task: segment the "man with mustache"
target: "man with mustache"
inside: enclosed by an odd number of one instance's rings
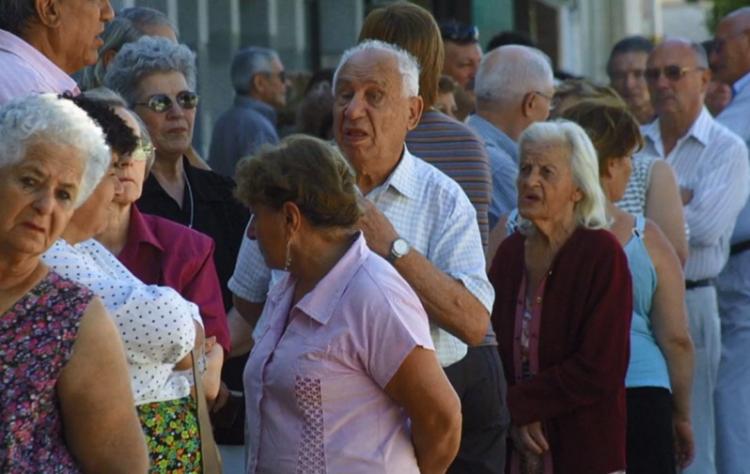
[[[715,121],[703,105],[710,74],[705,50],[698,44],[682,39],[667,39],[653,50],[648,59],[645,74],[657,119],[642,128],[645,143],[642,152],[665,159],[674,169],[679,183],[686,221],[689,228],[689,256],[685,266],[686,300],[691,333],[695,346],[695,368],[691,407],[697,452],[695,460],[685,473],[715,474],[714,391],[720,356],[720,332],[716,292],[714,281],[726,263],[730,238],[738,215],[750,194],[750,167],[746,145],[736,135]]]
[[[71,91],[77,94],[78,88],[75,82],[69,75],[97,61],[99,47],[103,44],[99,36],[103,32],[105,24],[112,20],[114,13],[109,0],[94,1],[86,0],[3,0],[0,4],[0,105],[13,98],[34,93]]]

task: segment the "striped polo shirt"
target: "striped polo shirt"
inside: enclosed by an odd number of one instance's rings
[[[483,246],[486,248],[489,231],[488,211],[491,199],[492,186],[490,164],[483,143],[468,126],[444,114],[434,110],[427,110],[423,114],[418,126],[407,134],[406,141],[407,147],[411,153],[436,167],[459,184],[475,208]]]

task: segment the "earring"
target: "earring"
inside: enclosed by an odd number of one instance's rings
[[[292,262],[292,259],[290,250],[291,240],[287,240],[286,248],[285,261],[284,271],[289,271],[289,268]]]

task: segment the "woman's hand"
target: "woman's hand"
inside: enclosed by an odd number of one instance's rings
[[[213,402],[218,396],[221,384],[220,379],[224,353],[222,347],[216,343],[216,337],[212,336],[206,339],[204,349],[206,360],[206,369],[202,376],[204,391],[209,407]]]
[[[521,451],[529,452],[537,455],[541,455],[545,452],[549,450],[549,445],[543,432],[541,422],[533,422],[529,424],[521,426],[513,426],[511,432],[511,436],[516,447]]]
[[[674,447],[676,462],[677,466],[683,469],[690,465],[694,456],[694,444],[692,427],[690,420],[675,416],[673,419]]]

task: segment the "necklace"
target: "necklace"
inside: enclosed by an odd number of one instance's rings
[[[185,180],[189,198],[190,210],[190,215],[189,222],[187,226],[192,229],[194,220],[194,201],[192,189],[191,184],[185,172],[183,175]]]

